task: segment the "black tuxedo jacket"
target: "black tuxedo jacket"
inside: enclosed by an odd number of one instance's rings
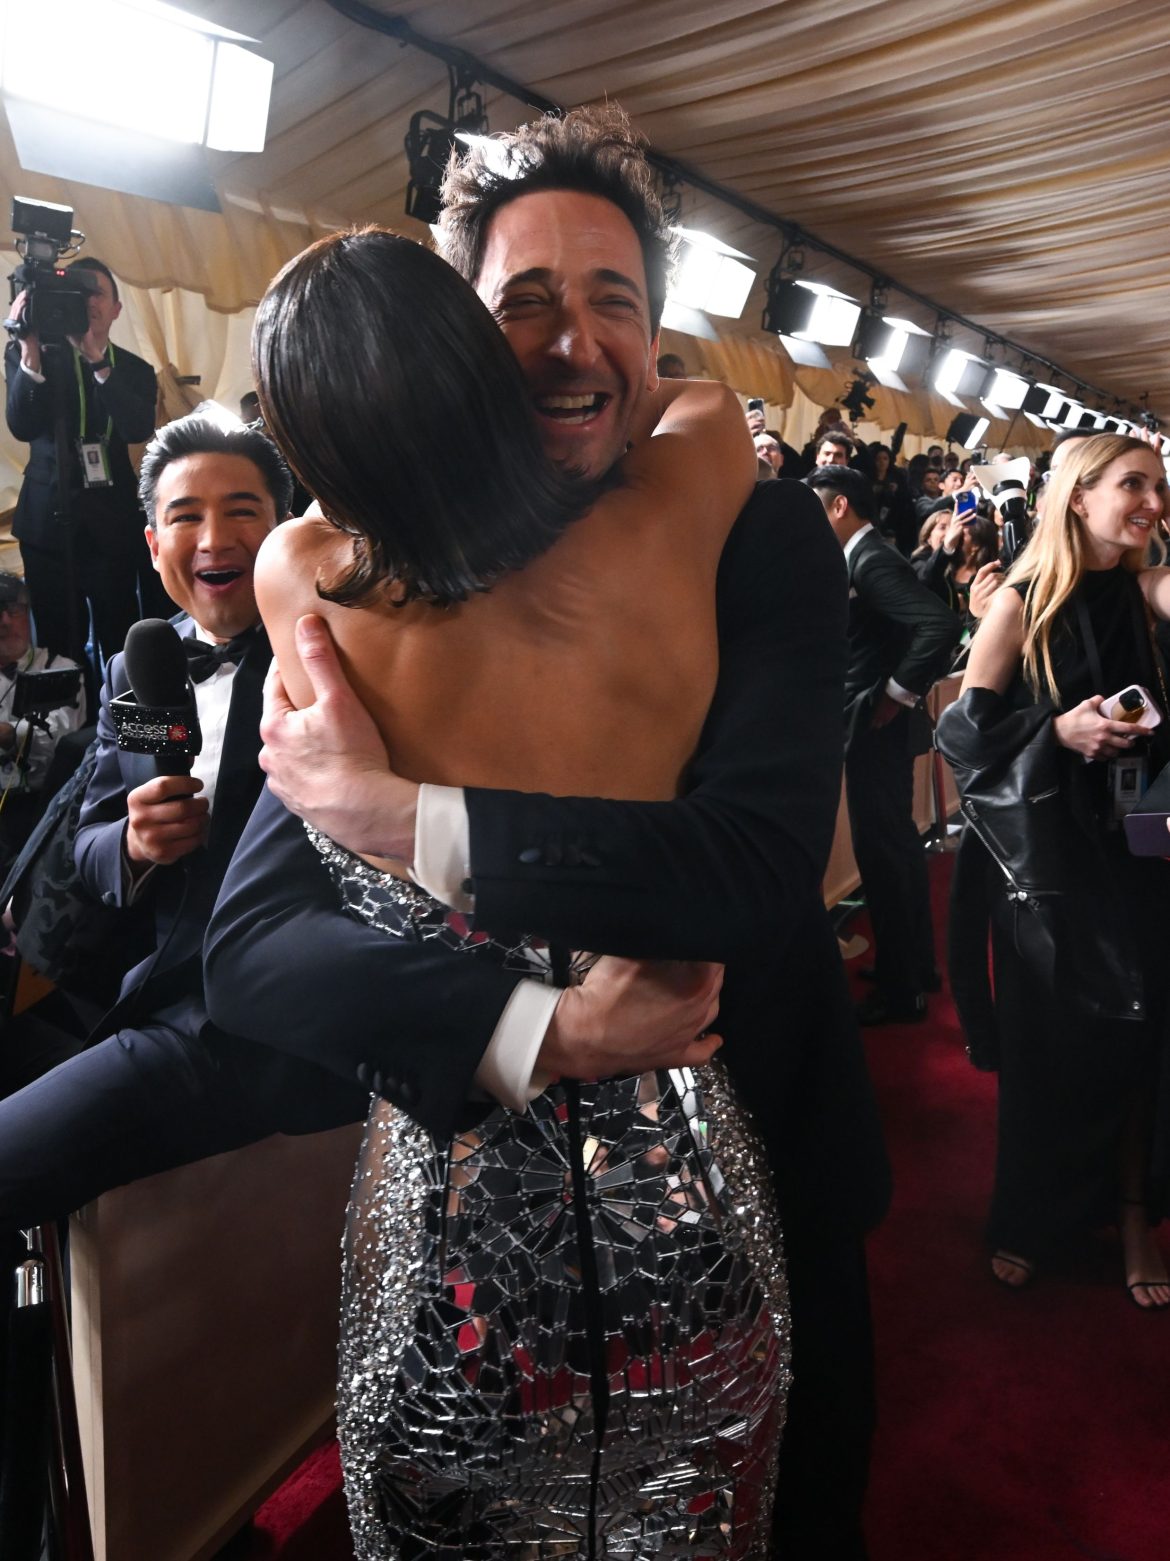
[[[150,955],[128,971],[121,986],[120,1007],[133,997],[135,1012],[167,1011],[169,1019],[196,1034],[207,1017],[203,1006],[201,950],[204,930],[228,863],[261,789],[263,778],[258,762],[264,677],[272,655],[262,627],[235,672],[207,845],[174,865],[155,868],[140,894],[154,913],[155,929]],[[126,907],[122,857],[129,792],[155,776],[152,758],[119,750],[109,707],[110,700],[130,690],[121,654],[110,661],[101,695],[96,769],[85,794],[74,850],[79,872],[89,892],[109,907]],[[182,616],[173,621],[184,639],[195,633],[192,619]]]
[[[908,692],[921,696],[946,672],[962,630],[960,620],[918,578],[911,564],[874,529],[866,533],[851,551],[847,562],[849,590],[848,657],[845,684],[847,745],[855,732],[866,728],[875,702],[891,677]]]
[[[137,484],[126,446],[149,439],[154,434],[157,385],[155,372],[148,363],[127,350],[115,346],[115,364],[104,384],[99,384],[84,361],[80,366],[87,417],[87,439],[101,436],[112,421],[108,447],[112,481],[110,488],[84,490],[79,457],[77,453],[81,412],[71,349],[44,357],[45,384],[40,384],[20,368],[19,344],[10,343],[5,351],[7,425],[13,437],[31,446],[12,529],[19,541],[59,552],[62,546],[54,518],[57,501],[57,481],[54,412],[58,376],[65,374],[64,398],[70,455],[70,486],[77,523],[106,548],[126,552],[138,547],[143,524],[137,501]]]
[[[715,698],[681,799],[665,803],[633,803],[472,790],[467,793],[477,922],[485,927],[524,928],[567,946],[628,955],[724,961],[728,966],[719,1024],[726,1060],[768,1143],[788,1226],[835,1221],[838,1235],[866,1228],[880,1217],[888,1200],[888,1165],[836,943],[820,895],[839,800],[846,599],[842,554],[815,494],[784,479],[759,486],[732,528],[717,581],[720,669]],[[450,1131],[469,1092],[475,1068],[518,977],[464,955],[395,940],[338,914],[336,893],[301,824],[264,791],[230,868],[207,938],[205,968],[209,1010],[218,1025],[351,1076],[359,1069],[381,1071],[386,1093],[437,1134]]]

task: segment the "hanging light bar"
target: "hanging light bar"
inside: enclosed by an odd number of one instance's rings
[[[679,258],[667,296],[682,307],[736,319],[741,316],[757,274],[750,266],[743,263],[751,258],[732,248],[705,231],[676,226],[673,230],[679,241]]]

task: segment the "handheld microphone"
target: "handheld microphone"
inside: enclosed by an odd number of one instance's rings
[[[199,754],[202,744],[194,693],[188,674],[184,645],[172,624],[160,619],[145,619],[131,626],[122,655],[132,692],[110,701],[110,712],[116,727],[118,747],[124,751],[155,756],[155,775],[190,775],[193,759]]]

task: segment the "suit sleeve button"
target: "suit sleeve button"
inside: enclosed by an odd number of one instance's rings
[[[518,861],[526,865],[535,865],[541,861],[541,850],[537,847],[527,847],[519,853]]]

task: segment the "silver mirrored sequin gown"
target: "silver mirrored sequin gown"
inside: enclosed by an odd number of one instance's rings
[[[451,1140],[438,1141],[400,1110],[375,1099],[356,1173],[346,1232],[338,1418],[356,1561],[530,1561],[545,1557],[761,1558],[765,1556],[789,1374],[789,1319],[781,1240],[762,1148],[718,1061],[705,1068],[549,1087],[522,1115],[486,1101]],[[548,953],[529,941],[504,947],[408,883],[376,871],[310,829],[349,912],[395,938],[428,939],[550,979]]]

